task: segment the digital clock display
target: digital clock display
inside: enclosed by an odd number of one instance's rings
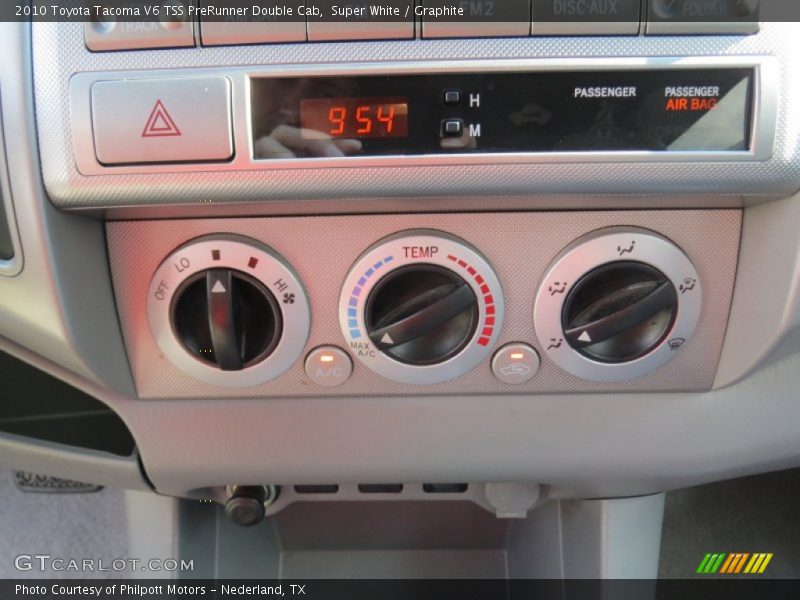
[[[419,157],[467,155],[486,155],[628,151],[675,152],[740,152],[749,150],[755,137],[753,104],[758,88],[753,66],[713,68],[599,69],[553,71],[505,71],[352,75],[342,76],[251,77],[252,154],[255,160],[346,158],[356,164],[359,157]]]
[[[302,135],[305,139],[356,139],[377,138],[386,139],[408,137],[408,102],[406,98],[391,97],[389,98],[341,98],[307,99],[300,101],[300,116]]]

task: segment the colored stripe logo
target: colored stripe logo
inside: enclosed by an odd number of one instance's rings
[[[773,557],[773,553],[707,553],[702,560],[695,573],[702,574],[763,574]]]

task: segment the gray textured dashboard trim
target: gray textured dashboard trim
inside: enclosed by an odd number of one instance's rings
[[[0,277],[0,334],[84,376],[114,386],[116,390],[133,392],[133,385],[119,329],[105,250],[104,228],[101,222],[59,212],[48,202],[42,185],[34,117],[34,99],[29,24],[2,22],[0,26],[0,85],[3,91],[2,107],[8,170],[20,242],[25,252],[25,268],[13,278]]]
[[[67,479],[113,487],[142,490],[151,489],[142,476],[137,456],[121,457],[102,452],[91,451],[39,440],[32,440],[19,436],[8,434],[0,434],[0,467],[17,469]]]
[[[105,53],[89,53],[84,49],[81,24],[36,23],[34,27],[38,126],[41,138],[43,171],[47,189],[56,205],[65,208],[105,207],[170,203],[215,203],[296,199],[460,195],[512,195],[540,193],[686,194],[775,196],[791,194],[800,187],[800,155],[796,151],[800,129],[800,114],[789,105],[786,92],[796,87],[800,74],[792,67],[800,49],[800,23],[768,23],[754,36],[576,37],[394,41],[250,46]],[[614,164],[545,163],[541,164],[466,165],[359,168],[357,178],[350,169],[297,169],[257,171],[215,171],[192,173],[133,174],[82,176],[76,168],[69,114],[69,77],[77,72],[263,66],[294,68],[312,64],[339,65],[362,62],[521,59],[561,59],[677,56],[720,57],[775,56],[779,65],[777,135],[770,160],[743,162],[657,162]]]
[[[751,207],[744,211],[739,264],[725,343],[718,367],[715,388],[728,385],[751,373],[767,362],[780,359],[781,355],[800,351],[800,195],[791,198]]]
[[[108,390],[23,349],[0,342],[2,348],[101,400],[120,414],[135,437],[146,473],[160,493],[183,496],[196,489],[238,483],[373,483],[427,481],[528,481],[552,485],[552,498],[591,498],[639,495],[800,465],[800,405],[795,392],[800,355],[789,356],[736,384],[714,392],[674,394],[560,394],[540,395],[306,399],[259,401],[233,399],[197,401],[189,407],[184,401],[143,402]]]

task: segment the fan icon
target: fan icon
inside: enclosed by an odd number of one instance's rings
[[[293,293],[284,293],[283,298],[283,303],[286,304],[294,304],[295,300],[295,294]]]

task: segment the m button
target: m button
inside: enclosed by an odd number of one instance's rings
[[[108,165],[154,163],[202,162],[226,161],[234,155],[231,124],[230,83],[226,77],[200,77],[196,78],[120,81],[105,81],[94,83],[91,90],[92,116],[96,155],[99,162]]]

